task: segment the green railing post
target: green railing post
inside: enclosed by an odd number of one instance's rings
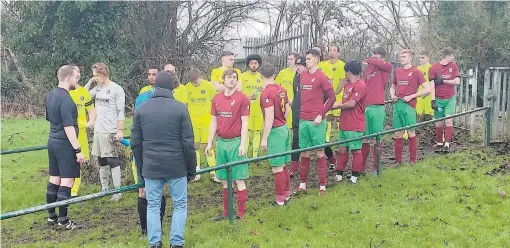
[[[485,113],[486,120],[485,127],[486,125],[485,136],[485,142],[484,146],[487,147],[490,145],[491,135],[491,107],[488,107],[488,108]]]
[[[227,171],[227,180],[228,198],[228,215],[230,224],[233,224],[233,191],[232,186],[233,188],[232,170],[232,166],[229,165],[226,169]]]
[[[376,147],[373,149],[376,149],[377,158],[375,158],[376,160],[376,169],[377,175],[380,175],[381,173],[381,152],[382,154],[381,147],[381,135],[377,135],[376,138]]]

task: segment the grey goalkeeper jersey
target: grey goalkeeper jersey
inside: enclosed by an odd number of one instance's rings
[[[94,133],[117,133],[118,129],[118,121],[125,120],[125,93],[122,87],[111,80],[107,85],[98,85],[89,91],[92,98],[95,98],[95,107],[97,115],[94,127]]]

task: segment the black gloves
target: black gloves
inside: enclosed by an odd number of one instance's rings
[[[187,179],[188,184],[190,181],[194,180],[196,175],[194,175],[188,174]]]
[[[436,110],[437,111],[438,110],[438,106],[436,102],[436,100],[432,100],[431,103],[432,109]]]
[[[434,80],[435,85],[439,85],[444,83],[443,80],[442,76],[438,73],[436,73]]]

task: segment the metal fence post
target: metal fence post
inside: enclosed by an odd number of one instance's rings
[[[492,108],[489,106],[485,113],[486,120],[484,121],[486,122],[485,125],[486,128],[485,133],[485,142],[484,146],[488,147],[490,145],[491,135],[491,116]]]
[[[228,215],[230,224],[233,224],[233,192],[232,185],[233,181],[232,176],[232,167],[229,165],[226,170],[227,170],[227,180],[228,198]]]
[[[377,175],[380,175],[381,173],[381,152],[382,154],[381,147],[381,135],[377,135],[376,138],[376,147],[373,149],[376,149],[377,158],[376,159],[376,169]]]

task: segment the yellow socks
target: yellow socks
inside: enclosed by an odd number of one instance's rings
[[[253,131],[253,156],[251,157],[257,157],[260,145],[261,139],[261,132],[259,131]]]
[[[81,178],[75,178],[75,180],[73,186],[71,190],[71,196],[77,196],[78,194],[79,189],[81,184]]]
[[[330,138],[331,134],[332,125],[331,121],[327,121],[326,137],[325,138],[326,143],[330,142]]]

